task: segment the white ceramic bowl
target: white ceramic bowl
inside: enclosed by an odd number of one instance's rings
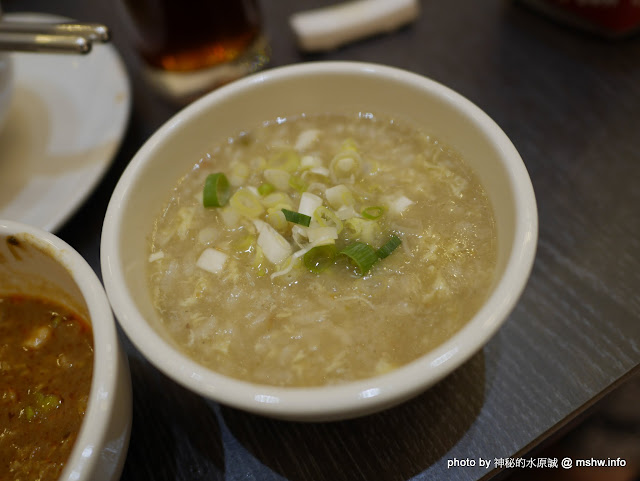
[[[526,284],[534,258],[537,239],[537,211],[531,182],[519,154],[501,129],[480,109],[447,87],[419,75],[379,65],[347,62],[320,62],[273,69],[230,84],[206,96],[175,115],[150,138],[131,161],[117,185],[107,211],[101,243],[101,264],[106,290],[118,319],[130,339],[153,364],[175,381],[204,396],[234,407],[269,416],[295,420],[331,420],[357,416],[384,409],[418,394],[460,366],[483,346],[507,318]],[[302,388],[280,388],[254,384],[225,377],[198,364],[179,352],[153,325],[158,325],[158,316],[152,306],[145,276],[148,255],[147,244],[153,221],[175,183],[216,139],[222,140],[262,121],[303,113],[338,112],[364,111],[389,114],[411,121],[459,151],[479,175],[494,208],[498,233],[497,279],[485,304],[473,319],[449,341],[406,366],[381,376],[334,387]]]
[[[115,323],[109,303],[98,277],[82,257],[70,246],[52,234],[17,222],[0,220],[0,294],[26,293],[60,302],[86,317],[91,322],[94,341],[94,361],[92,381],[86,413],[76,441],[59,480],[90,481],[115,481],[120,477],[128,446],[132,413],[131,384],[128,363],[120,346]],[[20,249],[10,248],[7,240],[10,236],[16,238],[20,244]]]

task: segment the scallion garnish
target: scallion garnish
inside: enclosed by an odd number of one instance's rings
[[[303,259],[304,264],[307,269],[314,273],[319,273],[331,266],[334,262],[336,255],[336,248],[334,244],[327,244],[314,247],[304,254]]]
[[[273,184],[269,183],[262,183],[258,188],[258,192],[261,196],[265,196],[275,191],[275,187]]]
[[[357,266],[361,274],[364,276],[379,259],[379,258],[374,249],[368,244],[360,242],[354,242],[339,252],[350,258],[353,263]]]
[[[388,241],[381,247],[376,251],[377,256],[381,259],[385,258],[391,254],[401,243],[401,239],[392,234]]]
[[[381,206],[371,206],[363,209],[361,215],[365,218],[371,220],[375,220],[381,217],[385,213],[385,208]]]
[[[307,215],[303,214],[283,208],[282,211],[287,221],[304,226],[308,227],[310,225],[311,217]]]
[[[203,193],[203,203],[204,207],[221,207],[227,204],[230,196],[230,185],[228,180],[224,173],[215,173],[207,176],[204,186]]]
[[[306,191],[308,187],[307,183],[306,183],[299,177],[293,175],[291,175],[288,182],[289,186],[301,193],[305,192]]]

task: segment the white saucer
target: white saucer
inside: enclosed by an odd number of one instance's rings
[[[5,125],[0,134],[0,218],[22,222],[53,232],[59,229],[95,188],[115,156],[122,140],[128,120],[131,103],[130,87],[124,63],[111,45],[94,44],[92,52],[85,56],[24,53],[14,53],[14,92]],[[5,14],[6,19],[57,20],[65,20],[51,15],[35,14]]]

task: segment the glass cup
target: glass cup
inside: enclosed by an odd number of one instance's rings
[[[188,2],[177,0],[121,0],[134,28],[134,41],[138,52],[144,63],[144,72],[150,84],[163,95],[179,103],[184,104],[221,85],[258,70],[265,66],[269,59],[269,47],[262,30],[262,19],[257,0],[192,0]]]

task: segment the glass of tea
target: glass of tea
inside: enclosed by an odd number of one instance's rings
[[[265,66],[269,60],[269,46],[263,33],[261,14],[257,0],[121,0],[133,29],[133,36],[136,48],[144,63],[144,68],[148,81],[162,94],[172,100],[184,104],[223,84],[258,70]]]

